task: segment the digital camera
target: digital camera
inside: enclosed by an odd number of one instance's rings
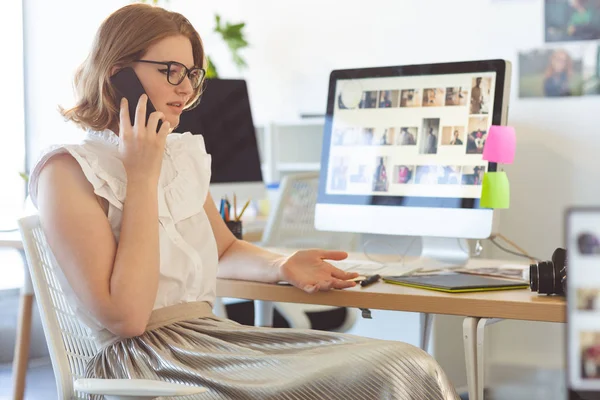
[[[551,261],[541,261],[536,264],[530,264],[530,289],[535,292],[550,295],[555,294],[564,296],[566,293],[567,267],[566,258],[567,260],[567,253],[565,249],[561,248],[557,248],[553,253]]]

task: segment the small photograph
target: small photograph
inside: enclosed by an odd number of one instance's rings
[[[454,146],[463,145],[464,141],[464,137],[465,131],[464,126],[448,126],[442,128],[442,134],[441,145],[449,145]]]
[[[472,165],[468,166],[462,166],[462,185],[481,185],[482,183],[486,167],[482,165]]]
[[[580,233],[577,237],[577,245],[580,255],[600,255],[600,242],[598,238],[595,234],[589,232]]]
[[[416,171],[415,184],[437,184],[440,176],[440,167],[436,165],[420,165],[416,167]]]
[[[342,191],[346,190],[348,181],[348,162],[347,157],[333,157],[333,165],[331,170],[331,174],[330,189],[337,191]]]
[[[363,184],[369,181],[368,171],[368,167],[366,163],[360,164],[353,163],[351,167],[349,178],[349,182],[355,184]]]
[[[600,289],[596,288],[577,288],[577,309],[584,311],[596,311],[600,310]]]
[[[467,105],[469,89],[468,87],[446,87],[445,102],[445,106],[465,106]]]
[[[414,173],[415,167],[411,165],[412,166],[404,165],[395,165],[394,168],[393,183],[398,184],[404,184],[413,183]]]
[[[383,90],[379,92],[379,97],[378,108],[389,108],[398,107],[399,97],[399,90]]]
[[[344,102],[342,95],[342,93],[339,93],[337,99],[338,108],[342,110],[352,109],[352,107],[347,106]]]
[[[334,128],[332,134],[332,146],[341,146],[356,145],[358,140],[356,128]]]
[[[419,89],[407,89],[401,91],[400,107],[421,107],[421,93]]]
[[[396,141],[395,144],[403,146],[406,145],[416,145],[417,141],[418,133],[418,127],[401,127],[399,133],[396,137]]]
[[[394,144],[394,140],[396,135],[396,129],[398,128],[393,127],[389,127],[391,128],[380,129],[380,133],[376,136],[376,142],[374,142],[374,144],[382,146],[390,145]]]
[[[572,41],[595,40],[600,39],[600,0],[545,0],[545,38],[546,42],[559,42]]]
[[[490,108],[492,101],[491,93],[492,93],[492,77],[475,77],[472,84],[470,100],[470,114],[488,114],[491,112]]]
[[[445,98],[445,88],[427,88],[423,90],[423,104],[422,102],[423,107],[439,107],[444,106]]]
[[[346,107],[342,99],[342,96],[340,92],[337,97],[337,104],[339,109],[348,109],[347,105]]]
[[[488,122],[488,117],[470,117],[468,126],[467,131],[467,135],[466,154],[482,154],[489,127]]]
[[[360,132],[360,136],[358,142],[358,144],[363,145],[370,145],[375,144],[375,128],[369,127],[364,127],[366,128],[361,128]]]
[[[461,182],[461,166],[438,166],[438,184],[451,185],[459,185]]]
[[[347,128],[334,128],[332,134],[332,146],[354,145],[356,141],[356,128],[351,128],[345,127]]]
[[[600,332],[586,331],[580,332],[580,334],[581,368],[582,366],[581,377],[584,379],[600,379]]]
[[[437,154],[437,149],[438,139],[440,124],[440,118],[435,118],[433,119],[423,119],[422,125],[420,133],[419,142],[419,154]]]
[[[372,190],[378,192],[387,192],[389,188],[389,184],[386,167],[387,161],[387,157],[377,157],[376,160],[375,168],[373,176],[373,183]]]
[[[378,92],[376,91],[364,91],[362,95],[361,100],[359,104],[359,108],[364,109],[373,108],[377,108]]]
[[[579,49],[554,48],[556,49],[540,49],[519,53],[519,94],[520,98],[537,97],[563,97],[584,95],[585,80],[584,75],[584,59]],[[593,70],[597,60],[589,57],[591,66],[587,69]]]

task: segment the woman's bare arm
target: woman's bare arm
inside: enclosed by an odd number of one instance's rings
[[[218,278],[239,279],[274,283],[280,280],[280,268],[286,257],[273,253],[244,241],[236,239],[227,226],[221,217],[218,211],[211,195],[209,194],[205,203],[204,209],[208,217],[217,243],[219,258],[219,263]]]
[[[70,155],[64,154],[52,158],[43,169],[39,177],[38,206],[42,226],[50,246],[69,283],[84,306],[108,329],[117,335],[124,337],[136,336],[143,332],[154,304],[158,283],[159,262],[157,189],[155,185],[138,182],[128,183],[119,244],[115,239],[107,218],[90,184],[86,179],[78,163]]]

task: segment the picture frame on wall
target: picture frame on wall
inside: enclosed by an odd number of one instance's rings
[[[590,40],[596,40],[600,39],[600,0],[544,0],[545,42],[552,42],[581,41]]]
[[[523,98],[534,97],[572,97],[594,95],[600,94],[600,72],[599,68],[600,48],[596,43],[570,43],[560,45],[519,52],[519,97]]]

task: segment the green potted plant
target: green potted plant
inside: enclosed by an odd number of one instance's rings
[[[226,21],[222,21],[219,14],[215,14],[215,26],[213,31],[219,34],[228,47],[231,52],[233,61],[240,71],[248,66],[240,51],[249,45],[245,38],[243,30],[245,23],[243,22],[233,24]],[[211,58],[207,55],[208,66],[207,69],[206,77],[210,79],[215,78],[219,78],[217,67]],[[151,4],[158,5],[161,1],[159,0],[150,0]],[[145,3],[150,2],[147,0],[139,0],[140,2]]]

